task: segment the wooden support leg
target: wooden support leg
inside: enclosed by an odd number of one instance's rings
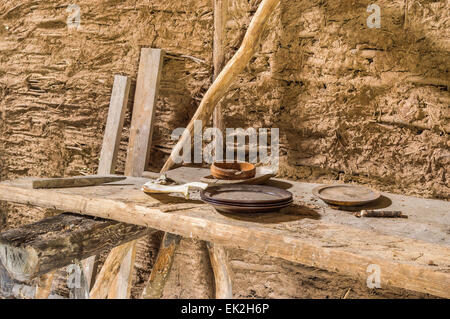
[[[90,290],[93,286],[94,285],[98,269],[98,260],[99,256],[98,255],[94,255],[82,261],[83,270]]]
[[[131,294],[131,290],[133,275],[135,256],[136,258],[136,251],[137,241],[133,241],[131,247],[126,255],[124,255],[124,259],[121,264],[119,271],[113,282],[109,290],[108,295],[108,299],[127,299]],[[126,288],[122,289],[121,285],[126,284]]]
[[[232,288],[232,275],[231,267],[229,266],[227,254],[225,249],[223,246],[208,242],[207,245],[211,262],[212,267],[214,272],[215,284],[215,299],[233,299]]]
[[[166,233],[162,241],[158,256],[152,270],[150,278],[144,289],[142,297],[145,299],[158,299],[162,297],[164,287],[167,279],[170,272],[174,257],[176,249],[177,249],[181,240],[180,236],[168,233]]]
[[[121,264],[125,257],[133,246],[135,242],[130,242],[126,244],[115,248],[111,251],[106,260],[103,266],[91,291],[90,296],[91,299],[107,299],[109,290],[112,283],[115,279],[120,269]]]
[[[49,295],[50,295],[54,276],[54,272],[43,275],[43,276],[40,277],[36,288],[36,292],[35,299],[48,299]]]

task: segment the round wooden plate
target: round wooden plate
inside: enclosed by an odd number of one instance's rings
[[[378,192],[365,187],[353,185],[337,184],[339,185],[324,185],[314,188],[312,191],[313,194],[321,199],[325,202],[329,204],[340,206],[358,206],[366,204],[376,200],[382,195]]]

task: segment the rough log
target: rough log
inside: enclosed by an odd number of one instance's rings
[[[158,255],[158,257],[153,267],[150,278],[143,292],[143,299],[157,299],[161,298],[163,292],[164,286],[171,269],[176,248],[177,248],[180,242],[181,238],[180,236],[168,233],[164,236]]]
[[[228,261],[227,253],[225,248],[221,245],[215,244],[207,241],[207,245],[211,263],[212,268],[214,272],[215,286],[215,299],[229,299],[233,298],[232,289],[232,271]]]
[[[0,260],[13,278],[20,281],[28,281],[36,277],[50,272],[71,264],[75,260],[81,260],[99,253],[104,250],[123,244],[147,234],[149,230],[144,227],[107,220],[91,218],[72,214],[63,214],[15,229],[9,230],[0,234]]]
[[[97,279],[91,291],[90,295],[91,299],[104,299],[108,297],[109,288],[110,284],[115,278],[120,269],[122,261],[135,244],[134,242],[130,242],[120,246],[114,248],[108,256],[105,263],[109,267],[103,267],[97,277]]]

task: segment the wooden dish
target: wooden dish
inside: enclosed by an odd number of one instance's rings
[[[245,184],[260,185],[265,183],[269,180],[276,175],[271,169],[263,167],[257,167],[255,175],[253,178],[245,179],[228,180],[218,179],[214,178],[214,176],[210,175],[202,177],[200,181],[208,184],[211,186],[215,186],[227,184]]]
[[[375,201],[382,195],[378,192],[362,186],[352,185],[339,184],[337,185],[324,185],[314,188],[312,191],[313,194],[321,199],[325,202],[329,204],[340,206],[359,206]]]
[[[226,180],[242,180],[249,179],[255,177],[256,171],[256,166],[250,163],[238,162],[230,162],[232,163],[224,162],[217,162],[212,164],[210,169],[213,177],[217,179]]]

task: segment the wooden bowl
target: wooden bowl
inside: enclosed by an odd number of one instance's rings
[[[214,178],[224,180],[242,180],[249,179],[255,177],[256,173],[256,166],[250,163],[238,162],[217,162],[212,164],[210,169],[212,174]]]

